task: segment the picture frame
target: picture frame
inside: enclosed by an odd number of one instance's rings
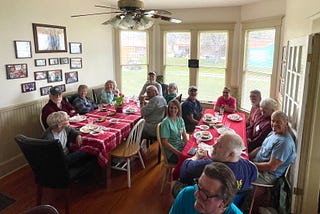
[[[49,86],[41,87],[40,90],[40,95],[43,96],[48,95],[50,92],[50,88],[53,86],[51,85]]]
[[[66,27],[53,25],[43,24],[34,23],[32,24],[33,28],[33,32],[35,48],[35,52],[38,53],[46,53],[63,52],[67,52],[67,42]]]
[[[15,40],[14,43],[15,50],[15,54],[16,58],[32,58],[31,45],[31,41],[25,41],[19,40]]]
[[[47,79],[47,71],[37,71],[35,72],[34,73],[34,79],[37,80],[42,80]]]
[[[49,65],[55,65],[59,64],[59,58],[50,58],[48,59]]]
[[[65,74],[65,78],[66,84],[68,84],[78,82],[78,71],[74,71],[70,72],[66,72]]]
[[[67,57],[63,57],[65,58],[60,58],[60,64],[69,64],[69,58]]]
[[[70,58],[70,69],[81,69],[82,67],[82,58]]]
[[[82,43],[78,42],[70,42],[69,45],[70,54],[81,54],[82,52]]]
[[[62,69],[58,69],[54,70],[51,70],[47,71],[47,82],[49,83],[54,82],[58,82],[63,80],[62,77],[63,79],[62,74]]]
[[[7,80],[8,79],[13,79],[24,78],[28,77],[28,71],[27,64],[25,63],[21,64],[9,64],[5,65],[6,67]]]
[[[60,84],[62,85],[56,85],[57,88],[58,86],[61,92],[65,92],[66,91],[66,87],[65,84]]]
[[[42,66],[46,66],[46,59],[36,59],[34,60],[35,62],[35,66],[38,67]]]
[[[36,83],[34,82],[29,82],[27,83],[22,83],[21,86],[22,93],[24,93],[34,91],[36,90]]]

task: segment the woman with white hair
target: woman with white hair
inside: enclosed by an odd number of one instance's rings
[[[258,115],[254,123],[250,124],[246,129],[247,136],[248,150],[249,153],[255,149],[256,148],[261,146],[263,141],[272,130],[271,125],[271,117],[272,113],[276,110],[277,106],[277,104],[275,100],[270,98],[265,98],[260,104],[260,115]]]
[[[168,93],[165,97],[165,98],[168,104],[173,98],[174,100],[177,96],[177,94],[178,88],[176,83],[172,82],[173,83],[169,83],[168,88]]]
[[[47,123],[49,127],[45,132],[42,139],[55,140],[59,140],[66,158],[66,161],[69,166],[77,164],[82,164],[82,161],[87,161],[90,159],[95,158],[95,156],[80,150],[74,151],[70,151],[70,143],[68,140],[74,141],[79,147],[82,143],[82,139],[80,134],[74,129],[69,126],[69,116],[66,112],[62,111],[57,111],[59,112],[54,112],[50,114],[47,118]]]

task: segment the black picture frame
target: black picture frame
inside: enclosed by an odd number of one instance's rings
[[[70,69],[81,69],[82,67],[82,58],[70,58]]]
[[[50,58],[48,59],[49,65],[58,65],[59,63],[59,58]]]
[[[69,58],[67,57],[62,57],[64,58],[60,58],[60,64],[69,64]]]
[[[37,80],[43,80],[47,79],[47,71],[37,71],[35,72],[34,73],[34,79]]]
[[[32,58],[31,43],[31,41],[25,41],[19,40],[15,40],[14,43],[15,50],[15,54],[16,58]]]
[[[53,25],[43,24],[34,23],[32,24],[33,28],[33,32],[35,47],[35,52],[38,53],[46,53],[63,52],[67,52],[67,42],[66,27]]]
[[[65,74],[65,78],[66,84],[68,84],[78,82],[78,71],[74,71],[70,72],[66,72]]]
[[[188,67],[191,68],[199,68],[199,60],[197,59],[189,59],[188,62]]]
[[[36,90],[36,83],[34,82],[30,82],[26,83],[22,83],[21,85],[21,89],[22,93],[24,93],[31,92]]]
[[[40,95],[43,96],[48,95],[50,92],[50,88],[53,86],[51,85],[49,86],[41,87],[40,90]]]
[[[47,71],[47,82],[49,83],[63,81],[62,73],[62,69],[58,69],[54,70],[51,70]]]
[[[7,79],[13,79],[24,78],[28,77],[28,68],[26,63],[21,63],[23,64],[9,64],[5,65],[6,69]]]
[[[82,43],[78,42],[69,42],[69,46],[70,54],[81,54],[82,52]]]
[[[35,59],[34,62],[35,62],[35,66],[38,67],[42,66],[46,66],[46,59]]]
[[[65,92],[66,91],[66,87],[65,84],[60,84],[62,85],[56,85],[57,88],[58,86],[61,92]]]

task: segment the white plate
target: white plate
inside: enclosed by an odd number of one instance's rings
[[[217,132],[220,134],[227,133],[225,132],[235,133],[235,131],[233,129],[226,127],[223,126],[223,127],[217,129]]]
[[[117,123],[118,121],[118,119],[113,118],[108,121],[112,123]]]
[[[75,123],[80,122],[86,120],[86,116],[84,115],[78,115],[74,116],[70,118],[69,119],[70,122]]]
[[[229,119],[233,121],[241,121],[243,118],[237,114],[230,114],[226,117]]]
[[[94,136],[97,136],[103,133],[103,131],[90,131],[90,134]]]
[[[138,110],[135,108],[128,108],[124,110],[124,113],[131,114],[136,113]]]
[[[205,125],[199,125],[201,126],[197,126],[202,130],[205,131],[209,129],[209,126]]]
[[[214,123],[218,120],[216,119],[218,118],[214,117],[210,120],[207,120],[204,116],[203,119],[203,121],[207,123]]]
[[[84,126],[80,128],[80,132],[85,133],[89,133],[91,131],[89,127],[85,126]]]
[[[194,136],[197,140],[197,138],[201,137],[201,141],[208,141],[212,139],[213,138],[211,133],[209,131],[209,135],[208,138],[203,138],[202,133],[204,131],[198,131],[194,133]]]

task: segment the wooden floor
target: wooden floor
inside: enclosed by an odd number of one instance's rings
[[[131,174],[132,178],[132,185],[130,189],[127,188],[127,177],[125,172],[112,170],[111,181],[108,181],[108,188],[102,188],[92,183],[87,184],[79,183],[72,186],[71,193],[70,213],[113,213],[117,214],[132,213],[138,213],[167,214],[172,204],[172,199],[169,185],[166,185],[164,192],[160,195],[161,180],[165,170],[157,162],[158,143],[155,143],[150,146],[147,152],[144,153],[145,169],[143,169],[138,159],[135,159],[132,164],[133,169]],[[36,205],[36,187],[30,166],[26,166],[14,173],[0,180],[0,192],[16,200],[13,204],[0,212],[2,214],[19,213]],[[63,199],[63,192],[49,189],[45,189],[42,204],[50,204],[57,208],[60,213],[65,213]]]

